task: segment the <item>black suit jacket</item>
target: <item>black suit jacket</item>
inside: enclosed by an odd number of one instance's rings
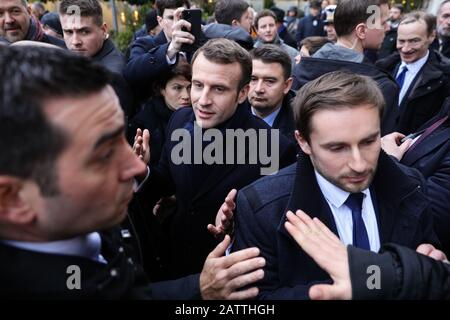
[[[418,169],[426,179],[427,191],[428,196],[431,202],[431,210],[434,216],[434,220],[435,230],[447,255],[450,255],[450,157],[450,117],[442,125],[418,144],[411,152],[407,152],[401,160],[402,164]],[[446,116],[450,116],[450,98],[447,98],[441,112],[422,127],[423,129],[427,128],[440,119]]]
[[[59,254],[50,254],[24,250],[7,245],[0,242],[0,260],[4,263],[0,263],[0,297],[12,298],[45,299],[180,299],[200,299],[199,282],[199,274],[177,280],[150,284],[140,266],[130,254],[129,249],[124,243],[119,232],[115,229],[102,233],[102,248],[101,253],[108,263],[104,264],[86,258]],[[68,271],[68,267],[73,265],[78,266],[81,272],[81,288],[69,290],[67,284],[68,278],[75,273]]]
[[[258,285],[260,289],[259,299],[307,299],[310,285],[315,282],[330,281],[328,276],[298,245],[285,228],[286,212],[301,209],[312,217],[317,217],[339,237],[331,210],[322,193],[316,179],[311,161],[307,155],[300,153],[298,163],[281,170],[277,175],[263,178],[240,191],[237,200],[236,221],[236,236],[232,251],[255,246],[261,250],[261,254],[266,260],[265,277]],[[428,201],[422,189],[424,185],[423,177],[415,170],[408,168],[400,168],[383,152],[379,159],[377,172],[371,187],[373,201],[377,214],[380,243],[393,242],[415,249],[421,243],[440,244],[432,228],[432,216],[428,210]]]
[[[125,67],[125,58],[121,52],[116,48],[114,44],[110,39],[105,40],[101,50],[92,57],[92,60],[98,63],[110,71],[112,75],[111,83],[120,101],[121,106],[127,116],[133,114],[133,99],[130,88],[125,80],[123,76],[123,72]]]
[[[182,108],[174,113],[168,125],[165,143],[160,161],[157,167],[151,168],[150,177],[138,197],[143,201],[148,201],[152,199],[175,194],[177,199],[177,210],[170,222],[169,238],[171,258],[169,263],[174,277],[195,273],[200,271],[208,254],[218,244],[218,240],[208,233],[206,228],[209,223],[214,223],[217,212],[229,191],[234,188],[239,189],[261,177],[261,168],[265,167],[258,158],[257,164],[249,164],[249,147],[247,142],[246,155],[233,152],[240,157],[245,155],[245,164],[217,164],[175,164],[171,159],[171,152],[180,142],[171,140],[172,134],[177,128],[192,128],[195,117],[192,108]],[[241,129],[245,131],[249,129],[267,129],[269,133],[272,129],[262,121],[251,114],[248,105],[240,105],[233,116],[226,123],[221,125],[222,135],[225,129]],[[279,167],[284,167],[295,162],[296,147],[280,134],[278,140],[273,143],[279,147]],[[264,138],[259,135],[259,143],[267,146],[271,153],[271,143],[260,139]],[[254,153],[256,145],[251,146]]]

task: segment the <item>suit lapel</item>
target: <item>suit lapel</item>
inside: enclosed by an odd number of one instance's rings
[[[443,128],[439,128],[434,132],[426,138],[410,152],[407,152],[403,158],[400,162],[406,165],[411,166],[416,162],[438,148],[443,144],[447,142],[450,138],[450,127],[447,126]]]
[[[338,236],[337,228],[330,208],[323,195],[318,184],[314,173],[314,169],[308,155],[300,152],[297,164],[296,176],[292,193],[288,202],[288,205],[278,227],[278,231],[290,238],[291,237],[284,226],[284,222],[287,220],[286,215],[287,211],[289,210],[295,213],[298,208],[302,210],[312,218],[316,217],[322,221],[326,225]]]

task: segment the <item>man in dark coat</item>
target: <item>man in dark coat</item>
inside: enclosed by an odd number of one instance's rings
[[[304,39],[308,37],[315,36],[326,36],[324,29],[324,23],[321,17],[321,1],[313,0],[310,6],[310,14],[300,19],[298,23],[296,37],[297,45]],[[300,48],[300,45],[296,46]]]
[[[0,19],[3,20],[0,24],[0,41],[6,40],[7,42],[12,43],[23,40],[36,41],[52,44],[60,47],[65,48],[64,42],[57,38],[45,34],[38,20],[31,14],[31,10],[26,0],[5,0],[0,2],[0,9],[3,13]]]
[[[193,107],[180,109],[173,114],[167,128],[167,138],[158,167],[150,167],[150,174],[140,193],[142,201],[150,201],[152,195],[169,196],[175,194],[177,201],[177,210],[170,222],[169,242],[171,249],[171,265],[173,276],[180,276],[199,271],[207,254],[218,242],[208,232],[205,226],[214,222],[216,213],[229,190],[242,188],[265,174],[269,174],[295,161],[295,146],[285,138],[262,121],[251,115],[249,106],[244,103],[247,97],[252,66],[251,58],[247,51],[234,42],[226,39],[212,39],[197,51],[193,58],[191,99]],[[264,149],[270,157],[270,164],[260,156]]]
[[[438,113],[446,97],[450,96],[450,61],[434,50],[429,50],[430,45],[434,39],[435,16],[422,12],[415,12],[405,16],[398,28],[397,53],[377,62],[377,66],[388,72],[396,79],[400,86],[399,99],[399,114],[396,131],[406,134],[412,133]]]
[[[393,242],[414,248],[425,242],[435,244],[440,243],[433,231],[432,216],[428,209],[428,201],[423,190],[424,182],[420,174],[412,169],[401,170],[388,156],[380,151],[380,120],[384,103],[383,97],[375,82],[370,78],[343,72],[333,72],[316,79],[300,90],[293,105],[296,122],[296,138],[302,150],[297,163],[282,170],[276,175],[261,179],[240,191],[237,200],[234,250],[257,245],[266,259],[266,276],[260,283],[260,299],[306,299],[309,287],[314,282],[329,281],[327,275],[300,250],[285,228],[286,214],[288,210],[295,212],[300,209],[323,221],[345,243],[377,252],[383,243]]]
[[[63,0],[60,5],[59,10],[61,23],[64,33],[64,40],[68,49],[75,53],[89,57],[109,70],[112,74],[112,85],[119,97],[122,108],[127,116],[132,112],[133,106],[133,101],[130,89],[122,74],[125,66],[125,59],[109,38],[107,31],[107,26],[103,19],[103,14],[101,6],[98,0]],[[79,19],[75,18],[75,11],[71,11],[71,6],[77,6],[80,10],[80,15]]]
[[[180,7],[188,7],[189,2],[182,0],[159,0],[155,3],[157,11],[157,20],[162,30],[157,35],[141,37],[135,40],[131,45],[130,54],[124,73],[125,78],[133,89],[133,93],[137,96],[137,100],[141,100],[149,98],[149,87],[159,75],[168,71],[175,65],[178,60],[181,47],[178,36],[172,37],[174,24],[178,22],[178,18],[175,14],[176,9]],[[181,31],[181,24],[175,31]],[[172,58],[174,63],[169,63]]]
[[[251,51],[253,63],[252,75],[248,97],[253,114],[262,119],[270,126],[275,129],[279,129],[283,135],[295,143],[294,131],[295,129],[294,120],[291,103],[295,97],[295,93],[291,89],[292,82],[291,71],[291,63],[289,55],[281,48],[275,45],[265,44]]]
[[[313,80],[326,73],[339,70],[347,70],[355,73],[372,77],[379,85],[382,91],[386,104],[385,113],[381,125],[382,135],[395,131],[398,112],[398,106],[397,102],[398,88],[393,78],[385,72],[373,66],[364,56],[364,49],[378,49],[384,37],[384,30],[388,16],[388,6],[387,1],[381,0],[349,0],[338,3],[334,16],[334,22],[336,33],[338,37],[337,44],[326,44],[310,58],[302,58],[301,62],[294,67],[293,74],[294,81],[292,86],[293,90],[297,90],[310,81]],[[381,29],[377,28],[373,28],[368,25],[370,15],[366,9],[371,5],[379,5],[381,9],[381,15],[380,20]],[[364,34],[360,32],[362,27],[368,30]]]
[[[256,295],[257,289],[236,291],[262,277],[261,271],[251,272],[264,264],[263,260],[254,258],[259,252],[254,249],[232,256],[222,257],[230,241],[229,236],[207,257],[202,273],[171,282],[149,284],[136,258],[130,251],[124,240],[130,238],[130,233],[116,227],[127,216],[127,206],[133,195],[134,177],[145,171],[145,165],[131,149],[124,136],[124,117],[117,96],[109,83],[109,73],[102,67],[83,57],[74,55],[62,50],[34,47],[15,48],[1,46],[0,51],[0,93],[2,97],[0,104],[0,208],[0,258],[3,262],[0,267],[0,296],[10,298],[141,298],[150,299],[250,298]]]

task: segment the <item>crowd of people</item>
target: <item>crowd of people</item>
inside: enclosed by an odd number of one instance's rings
[[[0,291],[1,296],[29,298],[178,299],[431,299],[450,298],[450,151],[450,0],[442,1],[436,16],[421,10],[409,12],[387,0],[308,1],[301,18],[297,6],[285,11],[276,6],[256,12],[245,0],[216,0],[214,15],[196,39],[182,13],[192,8],[189,0],[157,0],[124,54],[111,41],[99,0],[62,0],[56,12],[46,12],[44,5],[20,0],[0,0],[0,259]],[[366,286],[369,265],[380,265],[383,287],[372,290]],[[82,270],[75,279],[68,270]]]

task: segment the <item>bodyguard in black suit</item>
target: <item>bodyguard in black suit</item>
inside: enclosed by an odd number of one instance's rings
[[[243,104],[247,97],[248,85],[251,75],[251,59],[249,54],[235,42],[225,39],[215,39],[209,41],[197,51],[193,58],[192,83],[191,98],[193,107],[180,109],[174,113],[167,127],[167,140],[158,166],[150,168],[150,175],[141,192],[140,199],[147,202],[152,195],[164,196],[177,195],[177,210],[170,222],[169,240],[171,257],[170,264],[174,276],[180,276],[200,271],[207,253],[218,243],[208,232],[206,226],[214,221],[218,209],[229,190],[242,188],[265,174],[264,167],[270,167],[258,154],[265,148],[275,162],[270,161],[275,167],[268,171],[273,172],[295,161],[295,147],[288,140],[251,114],[248,106]],[[224,141],[214,153],[219,158],[211,163],[205,157],[206,150],[213,145],[207,141],[198,142],[197,135],[207,135],[213,132],[219,136],[212,139]],[[230,132],[240,135],[254,133],[256,140],[250,139],[234,144],[234,140],[227,137]],[[180,148],[184,143],[185,147],[180,153]]]
[[[252,77],[250,83],[250,88],[248,98],[251,105],[252,113],[263,120],[271,127],[278,130],[295,144],[294,129],[294,121],[291,103],[295,96],[295,92],[291,90],[292,80],[291,73],[292,69],[289,55],[277,45],[265,44],[251,51],[253,63]]]
[[[133,195],[134,177],[145,172],[146,167],[129,146],[124,135],[124,117],[116,94],[109,84],[109,73],[89,59],[74,55],[62,50],[23,47],[17,48],[1,46],[0,51],[0,92],[2,96],[0,103],[0,224],[0,296],[30,298],[125,298],[190,299],[196,298],[235,299],[250,298],[256,295],[257,289],[236,291],[262,277],[261,271],[251,272],[264,264],[264,260],[254,259],[259,250],[254,249],[232,256],[222,257],[231,240],[228,236],[206,259],[203,273],[186,277],[176,281],[149,285],[136,258],[124,241],[132,236],[132,231],[119,230],[115,227],[127,216],[127,206]]]
[[[328,275],[301,250],[285,228],[286,214],[288,210],[295,212],[300,209],[325,223],[344,243],[375,251],[385,242],[395,242],[415,249],[419,244],[426,242],[437,244],[438,240],[432,229],[432,216],[428,210],[428,201],[423,190],[424,182],[420,174],[412,169],[400,170],[390,158],[380,151],[380,122],[384,100],[380,91],[374,81],[367,77],[340,72],[333,72],[317,79],[300,90],[293,105],[296,118],[296,137],[302,151],[296,164],[282,170],[277,175],[261,179],[240,191],[237,198],[236,221],[236,237],[233,250],[255,245],[259,247],[267,261],[265,278],[260,282],[260,299],[307,299],[309,286],[314,282],[329,281]],[[351,201],[360,196],[359,209]]]

